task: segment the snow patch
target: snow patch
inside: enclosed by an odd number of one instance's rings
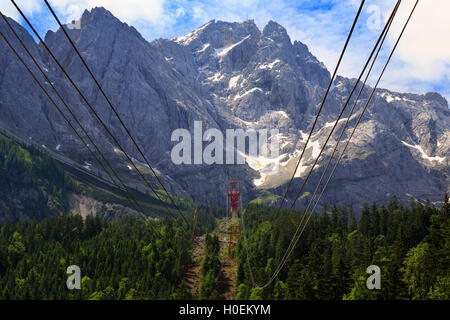
[[[241,76],[242,75],[236,75],[238,76],[231,77],[229,81],[229,87],[230,89],[236,86]]]
[[[302,143],[306,143],[307,137],[308,139],[308,134],[304,132],[301,130],[299,130],[299,131],[301,137],[301,141]]]
[[[217,73],[210,77],[208,77],[208,80],[214,82],[218,82],[222,80],[224,77],[225,79],[225,75],[219,72],[217,72]]]
[[[277,174],[279,167],[280,161],[285,155],[278,156],[277,158],[263,157],[265,156],[252,157],[249,155],[242,153],[241,154],[245,159],[248,165],[253,169],[260,173],[260,178],[254,180],[253,182],[256,187],[260,187],[264,185],[264,184],[270,176]]]
[[[323,128],[333,127],[335,125],[336,121],[332,121],[324,124]],[[349,121],[353,120],[354,119],[359,116],[359,112],[355,113],[351,116]],[[346,121],[350,118],[346,117],[347,118],[343,118],[339,119],[338,124],[338,126],[341,121]]]
[[[285,111],[282,110],[276,111],[273,113],[278,114],[285,118],[289,119],[289,117]]]
[[[239,95],[239,94],[234,97],[233,100],[237,100],[241,99],[247,95],[254,92],[258,91],[261,92],[265,92],[260,88],[254,87],[256,88],[253,88],[245,92],[241,95]]]
[[[248,35],[238,42],[229,46],[221,48],[215,49],[215,51],[214,56],[220,58],[220,59],[227,55],[229,51],[230,51],[235,47],[239,45],[249,38],[250,38],[250,35]]]
[[[445,160],[445,157],[441,157],[437,156],[431,157],[427,155],[424,151],[421,146],[417,145],[411,145],[404,141],[401,141],[403,144],[411,148],[418,150],[421,154],[422,158],[423,158],[430,161],[437,161],[441,163]]]
[[[203,53],[209,46],[210,48],[210,43],[207,43],[203,45],[202,48],[196,51],[197,54]]]
[[[339,81],[335,86],[333,83],[331,90],[333,90],[335,88],[340,88],[344,86],[344,83],[341,81]]]
[[[86,164],[82,167],[85,168],[87,170],[91,170],[92,164],[86,161],[83,163]]]
[[[276,136],[276,138],[279,144],[280,150],[281,150],[290,144],[292,143],[288,140],[288,138],[289,137],[282,133],[278,133]]]
[[[283,117],[287,119],[290,119],[286,112],[281,110],[277,111],[269,111],[269,110],[261,116],[257,121],[246,121],[237,117],[235,119],[240,122],[244,124],[248,127],[251,128],[258,127],[259,125],[265,123],[263,122],[267,120],[267,117],[272,118],[270,117],[274,117],[278,118]]]
[[[326,124],[322,127],[325,128],[332,127],[334,126],[336,122],[334,121],[330,122],[324,123]],[[345,121],[349,118],[341,118],[338,122],[338,123],[342,121]]]
[[[414,103],[414,101],[406,98],[407,97],[402,97],[395,96],[386,92],[383,92],[380,96],[385,99],[388,103],[390,103],[394,101],[402,101],[412,103]]]
[[[261,69],[266,69],[270,70],[274,68],[273,67],[277,64],[281,62],[279,59],[276,59],[276,60],[270,63],[266,63],[259,66],[258,68]]]
[[[282,185],[290,179],[299,159],[302,149],[301,147],[300,150],[296,150],[292,153],[285,153],[273,159],[261,157],[254,158],[244,155],[245,158],[249,166],[260,173],[260,178],[254,180],[253,182],[256,187],[261,188],[273,188]],[[304,157],[300,163],[295,174],[295,177],[302,177],[311,167],[312,161],[319,155],[321,148],[319,141],[312,141],[310,140]],[[300,131],[302,142],[306,141],[308,135]],[[283,138],[286,138],[281,133],[278,138],[281,143]],[[315,168],[315,169],[319,168],[318,163]],[[306,155],[310,155],[307,158]]]
[[[186,46],[188,45],[199,36],[200,32],[203,30],[213,22],[211,21],[199,28],[183,36],[172,39],[174,41],[178,43],[179,44]]]

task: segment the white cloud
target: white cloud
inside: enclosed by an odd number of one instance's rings
[[[122,21],[130,24],[136,21],[145,20],[151,23],[157,23],[159,19],[163,16],[165,0],[129,0],[125,1],[121,0],[50,0],[51,5],[58,13],[62,15],[66,22],[73,20],[78,19],[85,9],[89,9],[102,6],[106,8]],[[47,10],[45,3],[40,0],[16,0],[16,2],[25,14],[32,15],[41,11],[45,8]],[[19,14],[9,0],[2,0],[0,4],[0,10],[6,15],[11,17],[16,20],[19,20]],[[182,16],[182,10],[177,13]]]
[[[52,0],[51,3],[55,6],[57,10],[66,15],[71,13],[77,11],[82,13],[85,9],[89,9],[102,6],[106,8],[122,21],[129,23],[139,20],[146,20],[150,22],[155,22],[163,15],[163,10],[164,0],[148,0],[144,1],[140,0],[129,0],[125,1],[121,0]]]
[[[396,52],[396,58],[383,84],[387,85],[393,88],[400,87],[398,88],[406,87],[411,91],[428,91],[433,89],[431,84],[436,83],[447,83],[447,86],[443,86],[439,85],[439,87],[447,87],[446,92],[441,93],[449,98],[450,93],[450,89],[448,85],[450,81],[450,43],[448,40],[450,36],[450,21],[449,17],[450,7],[450,1],[446,0],[434,0],[432,1],[420,1],[400,43]],[[415,1],[409,0],[404,3],[397,16],[397,21],[393,26],[393,31],[392,35],[389,39],[392,46],[402,27],[402,22],[406,20],[409,13]]]
[[[420,1],[403,37],[399,45],[397,54],[410,70],[411,74],[415,77],[419,77],[424,80],[438,80],[444,75],[450,73],[450,41],[448,41],[450,36],[450,21],[449,17],[450,9],[450,1],[446,0],[434,0],[432,1]],[[393,26],[394,32],[390,39],[392,44],[394,41],[394,36],[400,32],[402,22],[406,20],[410,10],[414,1],[409,0],[404,4],[400,10],[397,17],[397,22]]]
[[[131,22],[137,20],[147,20],[151,22],[155,22],[162,16],[163,12],[163,8],[164,0],[148,0],[144,1],[140,0],[129,0],[125,1],[121,0],[88,0],[90,7],[99,6],[103,6],[107,8],[117,17],[123,21],[127,22]]]
[[[15,2],[19,5],[22,11],[26,14],[31,14],[42,11],[42,3],[39,2],[41,1],[35,0],[16,0]],[[16,20],[20,19],[19,18],[19,14],[18,12],[12,3],[8,0],[2,0],[0,4],[0,10],[1,10],[3,14]]]

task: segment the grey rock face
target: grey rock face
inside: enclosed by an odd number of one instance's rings
[[[157,39],[149,43],[133,28],[121,22],[102,7],[83,12],[80,29],[67,30],[132,134],[171,191],[183,196],[224,206],[227,179],[240,179],[244,202],[253,199],[262,188],[281,195],[285,189],[330,78],[330,72],[310,52],[305,44],[297,41],[292,43],[285,29],[271,20],[261,32],[252,20],[239,23],[231,23],[213,20],[185,36],[172,39]],[[363,202],[386,202],[395,194],[401,199],[417,198],[439,201],[445,191],[450,191],[449,149],[450,145],[450,112],[446,100],[436,92],[423,95],[397,93],[384,89],[378,89],[323,200],[333,204],[352,204],[359,207]],[[96,164],[3,41],[0,42],[0,125],[24,138],[30,138],[84,166],[86,162]],[[169,157],[172,147],[171,134],[177,127],[193,131],[194,120],[202,121],[204,130],[210,128],[279,129],[280,153],[278,170],[267,170],[267,165],[250,161],[243,165],[174,165]],[[41,44],[36,44],[23,27],[10,20],[57,88],[106,155],[130,185],[136,185],[140,178],[127,167],[125,159],[49,56]],[[44,39],[89,101],[126,150],[138,160],[147,177],[151,177],[137,151],[67,41],[62,31],[48,32]],[[356,79],[338,77],[335,81],[296,177],[290,197],[294,196],[323,144]],[[334,134],[309,182],[305,191],[312,192],[340,131]],[[23,52],[4,23],[0,21],[0,27],[19,51]],[[354,115],[344,135],[346,140],[357,121]],[[361,96],[362,104],[368,98],[371,88],[366,88]],[[339,121],[338,130],[346,122]],[[31,65],[24,52],[23,58]],[[308,201],[307,196],[298,206]]]

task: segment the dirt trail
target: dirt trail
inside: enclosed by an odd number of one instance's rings
[[[229,227],[229,222],[226,218],[218,220],[218,227],[211,233],[219,236],[222,241],[220,241],[220,249],[219,256],[221,263],[221,270],[219,275],[218,288],[219,293],[224,299],[229,300],[234,299],[236,292],[237,268],[237,263],[233,260],[228,260],[228,242],[223,239],[229,237],[227,230]],[[202,279],[201,270],[201,263],[205,253],[205,235],[194,238],[193,249],[193,258],[194,262],[187,272],[185,277],[185,281],[192,294],[198,299],[200,296],[200,288]]]
[[[217,220],[217,227],[214,233],[218,235],[222,241],[220,241],[220,251],[219,256],[221,263],[221,271],[219,277],[218,290],[222,297],[226,300],[230,300],[234,299],[236,292],[237,268],[237,263],[233,260],[228,259],[228,242],[224,239],[228,239],[229,235],[229,230],[230,220],[225,218]]]
[[[200,286],[202,278],[201,271],[201,261],[205,254],[205,235],[194,237],[193,252],[193,257],[194,263],[189,269],[186,274],[185,280],[188,288],[194,296],[199,297],[200,293]]]
[[[236,292],[237,268],[237,263],[233,260],[228,259],[228,243],[220,242],[220,246],[221,250],[220,249],[221,271],[219,277],[219,281],[218,286],[219,292],[225,300],[230,300],[234,299]]]

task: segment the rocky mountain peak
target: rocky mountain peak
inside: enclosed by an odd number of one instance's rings
[[[110,12],[103,7],[96,7],[89,10],[85,10],[80,18],[65,24],[65,28],[75,39],[79,37],[82,32],[88,34],[88,38],[95,34],[110,34],[115,35],[120,29],[125,27],[130,29],[135,34],[142,38],[138,32],[133,27],[129,27],[126,23],[123,23]],[[65,37],[59,27],[56,32],[50,30],[46,33],[45,38],[46,43],[52,43],[55,41],[61,41]]]
[[[290,43],[290,38],[285,28],[276,22],[271,20],[270,20],[264,28],[262,33],[263,37],[270,38],[276,42],[284,42],[289,41]]]
[[[425,95],[425,99],[432,101],[434,101],[443,106],[447,107],[448,110],[448,101],[440,94],[436,92],[427,92]]]
[[[123,23],[118,19],[109,11],[103,7],[95,7],[90,10],[85,10],[82,15],[81,18],[82,25],[87,25],[85,24],[95,21],[93,22],[100,23]]]
[[[261,31],[257,27],[253,20],[249,20],[242,22],[238,22],[230,23],[228,22],[211,20],[197,29],[183,36],[172,39],[177,43],[190,49],[198,49],[205,45],[209,45],[215,49],[225,47],[238,42],[246,37],[255,39],[259,39]]]

